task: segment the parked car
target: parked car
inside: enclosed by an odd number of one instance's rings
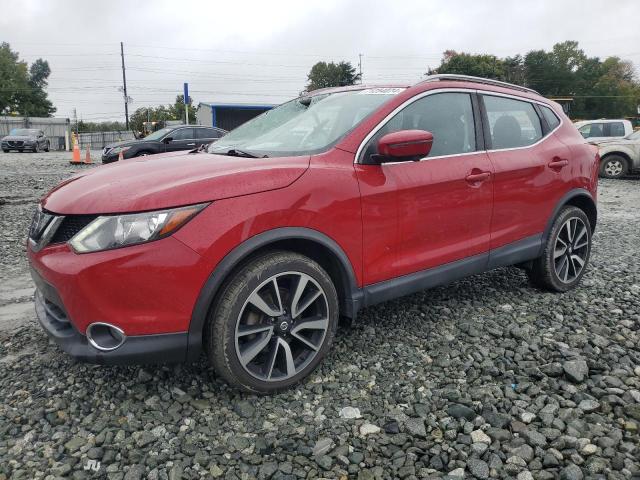
[[[37,152],[41,150],[48,152],[50,149],[50,142],[42,130],[23,128],[16,129],[12,129],[9,134],[0,140],[0,145],[4,153],[8,153],[12,150],[21,152],[28,150],[33,152]]]
[[[412,86],[372,87],[361,85],[314,91],[266,112],[234,130],[201,153],[174,152],[109,168],[88,169],[53,189],[39,204],[29,235],[28,255],[37,289],[36,307],[40,324],[66,352],[80,359],[104,364],[192,361],[205,352],[218,373],[230,383],[250,392],[270,392],[287,387],[306,377],[330,350],[340,315],[355,320],[361,308],[505,265],[520,265],[537,287],[564,293],[578,285],[587,267],[597,215],[598,148],[585,142],[558,105],[523,87],[465,76],[437,75]]]
[[[629,120],[593,120],[576,122],[575,125],[578,130],[583,137],[591,142],[597,142],[599,141],[625,137],[633,132],[633,126]]]
[[[600,175],[605,178],[618,178],[630,173],[640,172],[640,131],[637,131],[621,139],[602,141],[597,143],[599,150],[601,159],[600,166]]]
[[[203,126],[189,125],[191,126],[181,125],[180,126],[166,127],[150,134],[142,139],[125,141],[108,145],[103,149],[102,163],[109,163],[117,161],[121,152],[124,159],[161,153],[185,150],[192,150],[215,141],[224,136],[227,132],[221,129]]]

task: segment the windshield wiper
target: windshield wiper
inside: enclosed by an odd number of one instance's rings
[[[226,155],[233,156],[243,157],[254,158],[268,158],[268,155],[263,155],[261,156],[246,150],[242,150],[237,148],[232,148],[226,152]]]

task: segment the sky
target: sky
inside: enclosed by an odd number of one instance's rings
[[[0,15],[0,42],[7,42],[29,63],[40,57],[48,60],[51,68],[48,93],[57,110],[56,116],[72,118],[75,108],[79,119],[89,121],[124,120],[120,42],[124,43],[128,95],[132,98],[129,109],[173,103],[184,82],[189,82],[192,101],[277,104],[294,97],[304,89],[311,66],[318,61],[349,61],[357,68],[362,53],[363,83],[416,83],[430,67],[437,67],[445,49],[475,53],[490,53],[501,57],[538,49],[549,50],[557,41],[576,40],[589,56],[618,56],[640,65],[640,0],[325,0],[317,2],[265,0],[224,2],[203,0],[153,1],[0,0],[0,11],[12,13]]]

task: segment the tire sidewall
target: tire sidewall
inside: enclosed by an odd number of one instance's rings
[[[339,315],[339,308],[336,290],[329,276],[316,262],[297,254],[281,253],[282,260],[273,265],[254,271],[247,282],[241,282],[247,271],[252,269],[256,262],[249,263],[227,286],[221,296],[232,295],[236,298],[230,311],[226,312],[220,311],[219,302],[213,312],[212,325],[222,326],[221,331],[211,331],[212,348],[223,348],[225,365],[232,377],[234,382],[240,384],[244,389],[259,393],[269,393],[287,388],[299,382],[309,375],[320,363],[330,348],[334,338],[337,327]],[[275,274],[291,271],[304,273],[312,277],[323,289],[327,299],[328,307],[329,325],[322,346],[308,366],[289,379],[275,382],[265,382],[254,377],[245,370],[238,358],[235,345],[235,331],[240,313],[249,295],[264,281]]]
[[[603,178],[607,178],[612,179],[620,178],[626,174],[627,169],[627,165],[626,160],[622,157],[618,155],[609,155],[602,161],[600,169],[600,174]],[[611,175],[605,172],[606,166],[613,161],[619,161],[622,166],[622,172],[618,175]]]
[[[592,245],[592,232],[590,223],[588,217],[581,209],[571,206],[562,210],[556,219],[550,232],[545,251],[545,260],[549,274],[549,278],[555,289],[562,292],[570,290],[579,284],[588,266]],[[555,268],[554,255],[556,239],[561,229],[570,218],[579,218],[584,224],[587,230],[588,242],[584,266],[576,279],[569,283],[562,282],[556,273]]]

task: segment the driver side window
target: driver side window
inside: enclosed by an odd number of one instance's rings
[[[369,141],[364,150],[364,158],[378,153],[377,148],[378,139],[387,134],[402,130],[423,130],[431,132],[434,138],[432,147],[428,157],[432,157],[468,153],[476,150],[475,128],[472,104],[470,93],[438,93],[426,96],[410,104],[391,118]]]

